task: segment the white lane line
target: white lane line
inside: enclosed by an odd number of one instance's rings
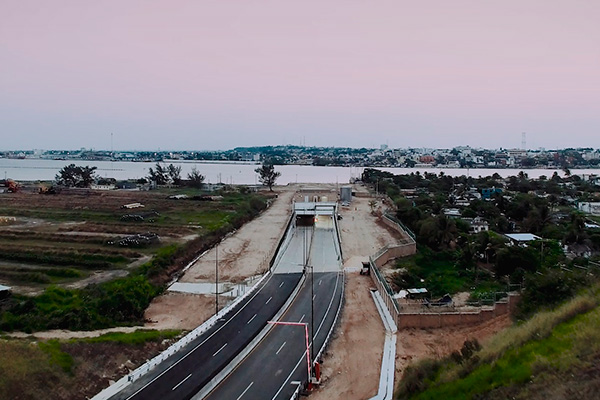
[[[304,313],[298,322],[299,323],[301,323],[303,320],[305,316],[305,315]]]
[[[255,317],[256,319],[257,314],[253,314],[255,315],[246,323],[249,324],[250,324]]]
[[[215,335],[235,318],[239,314],[243,311],[243,310],[266,286],[268,282],[272,279],[273,275],[270,275],[262,287],[258,289],[256,293],[232,316],[222,325],[217,329],[209,336],[169,367],[164,370],[150,381],[140,388],[134,393],[125,400],[131,399],[162,376],[186,358],[214,336]]]
[[[318,328],[315,333],[315,338],[317,337],[325,321],[330,310],[336,295],[339,278],[339,274],[337,274],[336,281],[333,294],[329,304],[325,312],[325,314]],[[273,397],[272,400],[275,400],[281,392],[295,371],[298,367],[305,359],[305,353],[300,358],[297,363],[283,383],[277,392]],[[312,347],[312,342],[308,344]]]
[[[276,355],[280,354],[279,353],[283,348],[286,344],[286,342],[283,342],[283,343],[279,349],[277,350]]]
[[[279,286],[280,289],[284,284],[284,282],[281,282],[281,284]]]
[[[222,347],[213,354],[213,358],[215,356],[228,345],[227,344],[226,342]]]
[[[173,391],[176,389],[192,376],[191,372],[187,377],[182,380],[182,381],[172,388],[172,392]]]
[[[270,297],[266,302],[265,304],[268,304],[272,299],[272,297]]]
[[[250,389],[253,384],[253,382],[251,382],[247,388],[240,394],[241,395],[237,397],[237,400],[240,400],[246,392]]]
[[[319,287],[322,283],[322,280],[319,280]]]
[[[313,300],[313,302],[316,297],[316,295],[313,295],[313,299],[312,297]]]

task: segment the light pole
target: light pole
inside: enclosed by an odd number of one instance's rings
[[[218,304],[219,300],[218,297],[219,293],[218,280],[218,242],[215,247],[216,251],[215,268],[216,283],[215,290],[215,296],[216,302],[215,315],[218,314],[218,308],[219,310]]]

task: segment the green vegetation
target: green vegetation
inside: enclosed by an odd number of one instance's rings
[[[235,193],[231,194],[225,193],[221,202],[198,202],[191,200],[179,200],[164,203],[180,207],[164,213],[165,223],[180,226],[189,222],[203,222],[203,227],[196,238],[183,244],[168,244],[157,249],[150,261],[130,271],[128,276],[103,283],[90,285],[81,289],[66,289],[50,285],[40,296],[14,295],[0,304],[0,331],[21,330],[27,332],[50,329],[87,330],[139,324],[143,319],[144,312],[153,298],[164,290],[164,285],[183,267],[197,255],[217,243],[223,236],[251,219],[266,207],[266,199],[260,195]],[[123,254],[131,255],[131,250],[100,248],[92,252],[57,249],[40,252],[26,250],[3,252],[4,247],[0,245],[0,258],[32,263],[47,263],[48,267],[25,267],[11,266],[0,268],[0,276],[10,276],[12,280],[42,283],[52,283],[54,279],[71,279],[80,272],[75,267],[90,268],[110,268],[129,260]],[[56,268],[58,264],[66,267]]]
[[[73,365],[73,359],[71,355],[61,350],[61,343],[57,340],[50,340],[45,342],[39,342],[38,344],[39,348],[50,356],[50,363],[59,366],[64,372],[71,373]]]
[[[65,388],[79,388],[70,398],[90,398],[106,385],[106,377],[115,373],[113,364],[106,362],[106,354],[112,354],[121,359],[130,360],[137,365],[152,357],[180,335],[181,331],[164,331],[138,330],[131,333],[109,333],[98,337],[77,339],[34,341],[30,339],[8,339],[0,338],[0,398],[41,399],[65,399]]]
[[[564,179],[555,174],[550,178],[529,179],[523,171],[504,180],[498,175],[476,178],[463,176],[453,177],[434,173],[398,175],[372,169],[365,169],[362,179],[387,195],[398,219],[415,233],[418,245],[418,254],[411,259],[401,260],[396,264],[397,272],[390,277],[397,290],[412,287],[425,287],[435,296],[467,290],[471,292],[471,300],[494,299],[512,284],[526,287],[517,317],[526,318],[541,309],[559,304],[596,280],[597,269],[591,268],[586,259],[569,257],[563,250],[563,246],[570,246],[577,252],[600,253],[600,232],[585,226],[586,217],[571,206],[575,199],[592,199],[600,196],[600,187],[573,176]],[[510,243],[502,234],[510,232],[527,232],[543,238],[523,245]],[[474,234],[475,220],[489,224],[489,230]]]
[[[597,289],[576,298],[554,311],[540,313],[522,324],[515,326],[496,336],[480,350],[470,342],[466,342],[463,351],[454,353],[448,358],[441,360],[425,360],[408,368],[400,385],[398,398],[431,399],[446,399],[501,398],[512,397],[526,390],[526,384],[533,380],[544,380],[556,373],[561,374],[587,365],[600,355],[600,331],[596,328],[600,322],[599,294]]]

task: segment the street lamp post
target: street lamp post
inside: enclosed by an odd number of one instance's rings
[[[219,295],[218,278],[219,280],[218,273],[218,242],[215,247],[216,251],[215,266],[215,274],[216,278],[215,295],[216,301],[215,316],[218,312],[218,308],[219,310],[218,304],[219,300],[218,295]]]

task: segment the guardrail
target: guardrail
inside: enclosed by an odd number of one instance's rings
[[[336,204],[335,211],[333,216],[334,224],[334,228],[336,232],[337,240],[335,244],[337,252],[338,252],[338,260],[342,260],[343,258],[342,250],[341,245],[341,238],[339,226],[337,217],[338,215],[338,207],[336,202]]]
[[[371,271],[375,273],[371,275],[374,279],[373,280],[382,298],[396,325],[398,324],[398,317],[400,308],[397,302],[393,297],[394,294],[391,288],[381,273],[374,260],[377,259],[370,255],[369,260]],[[387,251],[387,245],[377,253],[379,257]]]
[[[272,254],[271,259],[269,263],[269,270],[272,270],[273,266],[275,265],[278,258],[279,252],[282,247],[289,242],[289,233],[291,229],[293,224],[295,225],[294,218],[296,214],[292,213],[289,218],[283,235],[279,241],[276,248]]]

